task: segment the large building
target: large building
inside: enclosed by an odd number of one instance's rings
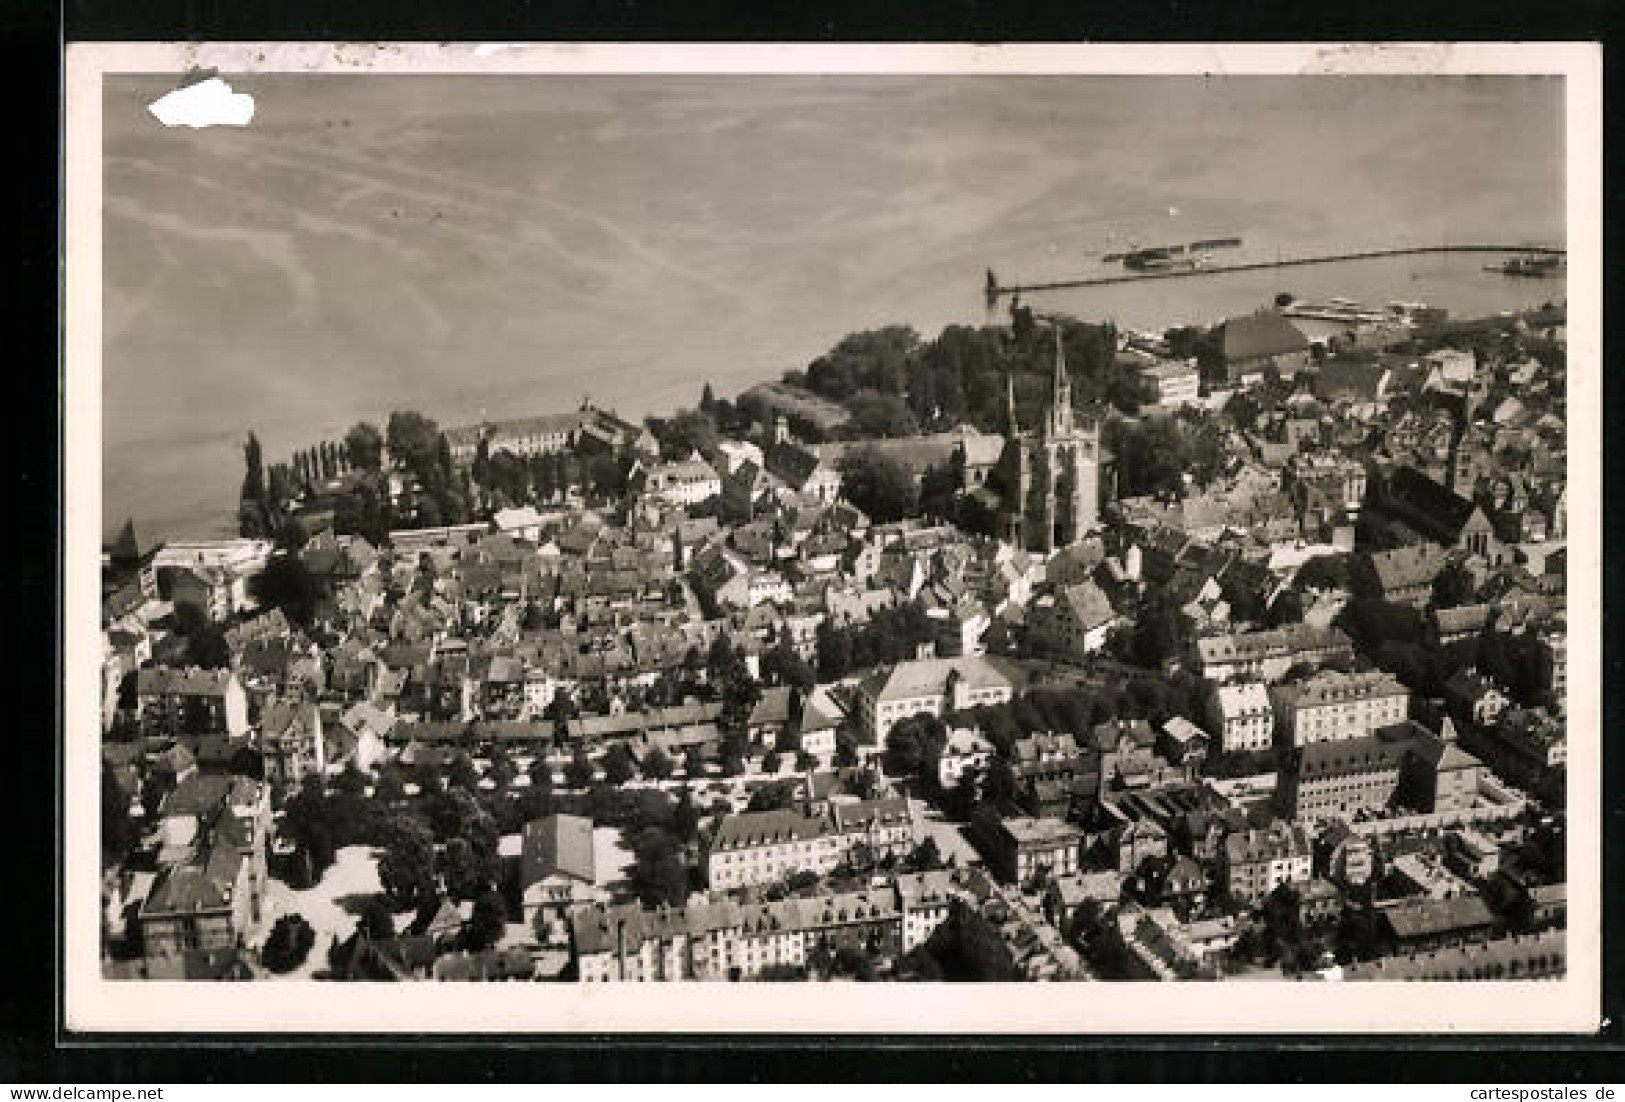
[[[1078,872],[1083,842],[1082,830],[1057,818],[1005,818],[983,842],[988,849],[989,865],[1002,880],[1015,884],[1024,884],[1041,872],[1057,878]]]
[[[243,735],[248,729],[246,693],[236,675],[228,670],[153,666],[136,671],[136,711],[144,732],[159,736],[215,734]]]
[[[868,954],[889,957],[902,952],[905,906],[914,912],[929,899],[934,908],[939,891],[906,890],[899,885],[876,890],[840,893],[755,904],[722,901],[644,910],[635,902],[617,905],[593,904],[578,906],[571,913],[572,941],[581,983],[749,980],[771,967],[802,968],[820,951],[831,954],[844,945],[858,946]]]
[[[445,433],[454,462],[469,463],[476,457],[480,441],[485,440],[489,453],[505,450],[522,457],[563,453],[571,447],[575,434],[581,427],[582,419],[579,411],[481,424],[448,429]]]
[[[459,464],[469,463],[476,459],[482,439],[489,454],[505,451],[520,457],[559,454],[567,451],[600,449],[615,452],[627,449],[649,450],[653,442],[646,429],[623,420],[584,401],[577,411],[456,427],[445,432],[452,459]]]
[[[1195,403],[1200,399],[1199,382],[1199,373],[1194,360],[1160,361],[1138,369],[1138,376],[1147,402],[1164,407],[1174,407]]]
[[[1308,365],[1310,343],[1306,336],[1278,311],[1262,310],[1252,314],[1229,318],[1220,325],[1221,350],[1228,381],[1237,382],[1272,368],[1283,378],[1289,378]]]
[[[648,468],[644,481],[644,492],[671,505],[682,506],[699,504],[722,493],[722,480],[711,464],[696,454],[685,460],[658,463]]]
[[[1332,659],[1353,659],[1353,642],[1338,628],[1317,628],[1307,624],[1295,624],[1281,628],[1199,638],[1195,644],[1201,676],[1216,683],[1237,679],[1258,679],[1268,682],[1278,681],[1295,665],[1301,663],[1320,665]]]
[[[1404,525],[1421,537],[1444,548],[1461,550],[1484,557],[1493,562],[1499,561],[1502,551],[1492,523],[1480,506],[1410,466],[1399,466],[1374,486],[1373,505],[1386,518]]]
[[[1228,835],[1224,845],[1224,883],[1231,898],[1255,905],[1284,884],[1306,883],[1313,876],[1313,851],[1308,837],[1301,826],[1278,824],[1266,829],[1252,829]]]
[[[1327,669],[1301,681],[1271,688],[1270,695],[1276,717],[1276,730],[1282,742],[1298,747],[1313,743],[1367,736],[1379,728],[1399,723],[1406,718],[1410,691],[1386,672],[1344,673]]]
[[[1441,734],[1407,720],[1376,729],[1368,736],[1305,744],[1297,750],[1280,776],[1278,793],[1284,813],[1299,820],[1349,820],[1362,813],[1376,813],[1396,806],[1424,814],[1461,812],[1478,803],[1485,772],[1483,763],[1457,746],[1449,722]]]
[[[1219,732],[1222,751],[1266,751],[1272,745],[1275,720],[1266,686],[1259,681],[1215,687],[1210,702],[1212,726]]]
[[[526,823],[522,833],[519,884],[525,924],[535,931],[539,915],[545,921],[561,921],[574,905],[599,899],[592,820],[567,814],[556,814]]]
[[[856,710],[860,723],[880,744],[898,720],[923,712],[939,716],[977,706],[1005,703],[1012,699],[1014,688],[1012,681],[986,658],[967,656],[956,658],[920,659],[882,668],[863,680],[856,689]]]
[[[1036,429],[1023,431],[1017,421],[1012,387],[1007,402],[1007,444],[1005,450],[1006,482],[1010,495],[1006,502],[1008,531],[1011,541],[1029,550],[1048,552],[1075,543],[1097,525],[1100,508],[1102,466],[1099,425],[1084,426],[1077,423],[1064,356],[1061,327],[1055,326],[1056,353],[1051,395],[1044,419]]]
[[[809,815],[790,809],[740,813],[723,818],[708,849],[706,863],[708,883],[714,889],[730,889],[748,885],[774,883],[802,871],[825,876],[862,845],[872,859],[907,856],[917,843],[919,830],[904,799],[894,798],[834,804],[825,815]]]
[[[1444,549],[1434,544],[1420,543],[1367,555],[1370,568],[1371,595],[1391,602],[1408,604],[1420,610],[1430,603],[1436,578],[1446,567],[1448,560]]]
[[[1293,761],[1281,774],[1279,793],[1285,814],[1296,819],[1351,818],[1359,813],[1380,811],[1390,806],[1399,787],[1400,773],[1409,744],[1373,736],[1307,744],[1297,750]]]
[[[158,812],[158,872],[138,913],[147,976],[154,979],[183,979],[196,956],[240,948],[250,927],[261,920],[263,895],[267,881],[266,848],[271,819],[269,787],[248,778],[193,774],[166,796]]]
[[[1073,585],[1057,587],[1054,591],[1034,599],[1027,608],[1028,640],[1036,651],[1076,661],[1103,648],[1112,628],[1122,621],[1105,594],[1093,581],[1086,580]]]

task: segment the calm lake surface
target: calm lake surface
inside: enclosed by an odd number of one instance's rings
[[[165,131],[144,110],[172,82],[111,78],[105,92],[102,519],[109,531],[133,515],[144,538],[231,533],[242,471],[240,439],[252,427],[270,459],[398,408],[416,408],[446,424],[570,408],[586,397],[633,417],[694,403],[705,380],[725,395],[808,362],[850,330],[907,322],[928,337],[950,322],[982,323],[985,269],[1011,284],[1098,273],[1103,251],[1238,235],[1256,257],[1448,241],[1563,243],[1561,83],[1533,78],[454,78],[261,75],[229,78],[258,102],[254,124],[241,130]],[[1522,308],[1563,297],[1562,280],[1517,280],[1481,270],[1493,256],[1416,257],[1167,280],[1030,295],[1032,305],[1139,328],[1212,321],[1268,303],[1277,294],[1429,302],[1461,316]]]

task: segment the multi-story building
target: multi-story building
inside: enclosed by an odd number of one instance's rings
[[[1233,899],[1255,905],[1284,884],[1306,882],[1313,876],[1313,854],[1308,836],[1301,826],[1277,823],[1268,828],[1254,829],[1233,833],[1226,838],[1223,851],[1223,874],[1227,892]]]
[[[1053,877],[1065,876],[1078,871],[1083,835],[1079,828],[1058,818],[1005,818],[984,841],[988,848],[989,864],[1000,878],[1010,883],[1025,884],[1041,871]]]
[[[1036,651],[1079,662],[1103,647],[1112,628],[1122,621],[1104,593],[1093,581],[1085,581],[1061,588],[1033,599],[1027,610],[1028,640]]]
[[[278,698],[268,702],[259,717],[256,742],[263,759],[266,779],[277,781],[293,790],[307,773],[325,773],[327,758],[321,714],[316,704],[310,701]]]
[[[138,670],[136,681],[136,704],[137,716],[144,730],[153,735],[200,734],[225,734],[235,737],[248,731],[246,692],[232,671],[158,666]]]
[[[1564,932],[1560,930],[1527,935],[1470,941],[1462,944],[1383,957],[1369,962],[1352,964],[1345,970],[1345,980],[1453,982],[1465,979],[1484,980],[1542,980],[1562,977],[1565,973],[1566,944]]]
[[[1289,460],[1284,479],[1289,494],[1300,511],[1328,511],[1349,514],[1358,512],[1366,496],[1367,476],[1364,464],[1345,456],[1299,455]]]
[[[840,472],[835,462],[788,439],[788,429],[781,417],[775,424],[775,442],[765,455],[764,468],[791,489],[824,504],[831,504],[838,498],[842,480]]]
[[[839,843],[824,819],[789,810],[775,810],[728,815],[720,822],[707,854],[707,883],[714,889],[729,889],[751,884],[771,883],[803,870],[824,875],[838,864],[841,854]]]
[[[646,473],[644,487],[646,493],[674,506],[694,505],[720,495],[722,491],[722,481],[716,470],[707,462],[696,454],[685,460],[661,463],[653,466]]]
[[[974,880],[982,875],[958,869],[944,870],[897,874],[894,879],[901,918],[901,950],[906,953],[927,941],[931,935],[948,917],[951,903],[957,899],[969,902],[975,899]]]
[[[1194,360],[1158,361],[1138,369],[1138,376],[1147,401],[1152,404],[1165,407],[1175,407],[1196,402],[1200,396],[1200,383],[1198,370]]]
[[[1559,625],[1558,629],[1545,631],[1541,637],[1551,657],[1551,669],[1550,690],[1553,708],[1561,715],[1566,711],[1567,681],[1566,676],[1567,638],[1566,625]]]
[[[977,775],[987,767],[994,755],[993,744],[974,728],[956,728],[949,731],[948,741],[938,759],[938,785],[946,791],[955,787],[966,773]]]
[[[1298,624],[1281,628],[1206,637],[1196,640],[1196,653],[1201,675],[1210,681],[1223,682],[1240,679],[1274,682],[1280,680],[1295,664],[1319,665],[1335,659],[1353,659],[1354,643],[1339,629]]]
[[[889,856],[906,857],[919,841],[919,828],[912,816],[907,799],[903,797],[890,797],[881,799],[834,803],[830,807],[831,826],[843,856],[850,854],[856,846],[864,846],[872,860],[879,860]]]
[[[1358,886],[1367,883],[1375,873],[1375,858],[1370,841],[1354,831],[1344,822],[1334,821],[1321,830],[1315,839],[1318,865],[1323,875],[1346,886]]]
[[[882,745],[892,726],[899,720],[922,712],[938,716],[980,705],[1006,703],[1013,697],[1013,682],[990,661],[974,655],[955,658],[918,659],[883,668],[861,681],[856,690],[857,717],[867,732]]]
[[[1423,813],[1446,813],[1465,810],[1477,804],[1486,770],[1482,762],[1461,748],[1455,741],[1453,727],[1446,718],[1442,733],[1437,734],[1413,721],[1384,733],[1389,738],[1406,737],[1410,743],[1401,766],[1400,799],[1406,806]]]
[[[902,951],[903,920],[897,887],[878,890],[840,893],[757,904],[724,901],[647,909],[633,903],[610,905],[600,903],[578,906],[571,912],[572,940],[581,983],[750,980],[769,967],[804,967],[817,952],[834,953],[843,945],[856,945],[872,956],[893,957]]]
[[[903,797],[833,804],[825,815],[809,815],[793,810],[746,812],[723,818],[709,847],[706,866],[708,882],[713,889],[728,889],[754,884],[772,883],[802,871],[824,876],[862,845],[872,860],[909,854],[918,842],[918,828]]]
[[[177,608],[192,608],[206,620],[214,624],[228,619],[235,611],[249,607],[250,602],[245,581],[223,569],[212,567],[177,567],[164,570],[164,579],[169,598]]]
[[[1217,686],[1213,691],[1210,704],[1213,726],[1220,734],[1221,747],[1225,752],[1267,750],[1272,744],[1275,720],[1266,686],[1261,682],[1252,682]]]
[[[1386,601],[1408,604],[1421,610],[1431,601],[1435,580],[1448,562],[1446,551],[1436,544],[1419,543],[1384,551],[1371,553],[1367,558],[1375,587],[1371,594]]]
[[[505,450],[519,457],[559,454],[569,449],[582,425],[582,412],[573,412],[494,422],[449,429],[445,433],[453,460],[458,463],[472,462],[477,457],[480,441],[484,439],[489,454]]]
[[[1275,728],[1282,742],[1297,748],[1311,743],[1367,736],[1379,728],[1403,722],[1408,708],[1409,690],[1385,672],[1346,673],[1323,670],[1305,680],[1272,688],[1269,693],[1275,716]]]
[[[576,904],[607,898],[598,888],[592,819],[565,814],[555,814],[526,823],[521,836],[519,886],[525,925],[532,930],[538,929],[538,923],[562,922]]]
[[[1497,773],[1516,784],[1533,787],[1559,772],[1566,766],[1567,753],[1566,726],[1558,717],[1542,709],[1512,708],[1501,715],[1495,725],[1482,732],[1474,744],[1474,749],[1484,754]]]
[[[1349,818],[1360,812],[1378,811],[1389,807],[1398,791],[1403,760],[1410,747],[1406,741],[1391,741],[1376,735],[1325,742],[1310,743],[1297,749],[1289,766],[1281,771],[1278,793],[1284,814],[1294,819]]]
[[[248,926],[259,921],[266,882],[266,845],[271,819],[268,786],[246,777],[193,774],[166,796],[159,810],[159,871],[137,913],[148,978],[177,979],[185,976],[189,957],[240,947]]]

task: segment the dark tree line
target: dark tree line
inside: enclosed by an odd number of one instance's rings
[[[944,329],[934,340],[922,342],[916,331],[903,325],[850,334],[827,353],[814,360],[799,379],[815,393],[846,406],[853,418],[844,433],[850,437],[899,436],[964,422],[986,431],[1002,431],[1006,420],[1006,376],[1014,380],[1019,418],[1035,425],[1049,399],[1055,354],[1052,328],[1036,323],[1030,311],[1017,307],[1010,328],[954,325]],[[1117,338],[1114,326],[1061,319],[1060,324],[1075,403],[1088,405],[1109,399],[1119,374],[1111,370]]]
[[[855,671],[882,664],[913,659],[921,645],[935,642],[937,627],[918,602],[910,602],[892,608],[875,610],[868,622],[857,625],[837,625],[827,618],[819,624],[816,633],[816,662],[819,679],[826,682],[840,679]]]

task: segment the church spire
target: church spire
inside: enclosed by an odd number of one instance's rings
[[[1068,389],[1068,378],[1064,358],[1064,351],[1062,329],[1058,319],[1053,325],[1056,349],[1054,373],[1054,384],[1053,395],[1058,401],[1064,389]]]
[[[1050,420],[1054,432],[1058,434],[1069,432],[1072,422],[1072,408],[1069,376],[1065,365],[1062,326],[1057,318],[1053,323],[1056,346]]]

